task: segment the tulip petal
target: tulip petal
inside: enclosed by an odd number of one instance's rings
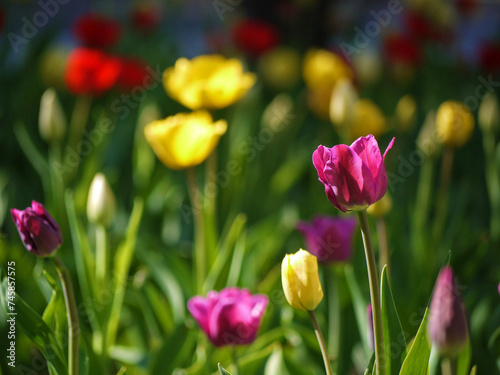
[[[210,315],[212,308],[212,304],[207,297],[205,298],[198,296],[190,298],[187,304],[188,309],[193,317],[196,321],[200,327],[208,336],[210,336],[209,323],[208,319]]]

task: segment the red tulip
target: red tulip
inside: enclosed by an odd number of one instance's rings
[[[318,261],[326,263],[346,261],[349,260],[352,254],[352,237],[357,224],[356,220],[352,218],[318,216],[313,219],[311,223],[301,222],[297,225],[297,229],[303,234],[308,251],[312,254],[317,257]]]
[[[255,20],[246,20],[236,25],[233,31],[233,39],[240,48],[252,55],[257,56],[275,47],[281,39],[278,31],[274,26],[263,21]]]
[[[429,337],[441,354],[449,356],[453,356],[459,353],[467,343],[468,337],[468,332],[464,308],[457,288],[454,280],[452,268],[447,266],[440,271],[431,302],[429,319],[427,328]]]
[[[121,61],[121,68],[120,73],[118,79],[118,85],[124,90],[129,91],[137,87],[141,87],[145,84],[144,80],[149,74],[146,69],[146,65],[139,60],[123,58]]]
[[[87,94],[97,96],[111,89],[116,83],[121,71],[121,62],[116,58],[109,56],[98,50],[87,49],[83,48],[79,48],[72,51],[68,59],[65,71],[65,82],[68,90],[74,94],[81,95]]]
[[[403,35],[391,34],[385,38],[384,43],[384,49],[386,57],[391,63],[402,63],[410,65],[415,65],[419,63],[420,57],[420,49],[418,45],[414,39],[410,37]]]
[[[500,45],[493,43],[487,43],[481,47],[479,55],[480,65],[482,69],[488,72],[496,72],[500,71]]]
[[[32,201],[32,206],[22,210],[12,209],[11,214],[23,242],[27,250],[38,256],[43,257],[52,255],[62,244],[62,236],[60,228],[56,221],[48,214],[43,205],[35,201]]]
[[[80,17],[76,22],[74,26],[74,31],[75,35],[80,42],[87,47],[104,48],[110,47],[116,44],[122,35],[122,32],[120,24],[114,20],[98,14],[89,13]]]
[[[228,345],[241,345],[251,343],[255,338],[262,317],[268,304],[268,297],[260,294],[252,295],[245,289],[239,289],[234,287],[224,289],[220,293],[213,291],[208,292],[207,297],[195,296],[188,301],[188,308],[194,318],[213,344],[218,347]]]
[[[160,10],[149,4],[140,4],[134,8],[131,15],[133,24],[139,30],[146,33],[151,31],[158,27],[161,21],[161,14]]]
[[[394,143],[394,138],[390,143],[382,156],[379,149],[378,144],[373,135],[365,137],[360,137],[350,146],[342,144],[330,148],[320,145],[313,154],[313,163],[318,173],[319,180],[324,184],[327,197],[334,206],[344,212],[366,209],[370,205],[381,199],[386,192],[388,183],[384,162],[385,156]]]

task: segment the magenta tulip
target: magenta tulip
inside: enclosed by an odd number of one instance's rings
[[[62,245],[62,234],[59,226],[53,218],[48,214],[43,205],[35,201],[32,201],[32,207],[29,207],[24,210],[11,209],[11,214],[19,232],[21,238],[26,248],[35,255],[42,257],[50,256]]]
[[[468,338],[468,332],[464,308],[456,285],[454,279],[452,270],[448,265],[441,270],[437,280],[430,307],[430,314],[427,328],[429,338],[442,355],[452,356],[456,355],[463,349],[467,342]]]
[[[324,216],[314,217],[311,223],[301,222],[297,225],[297,229],[303,234],[306,246],[309,252],[317,257],[318,261],[326,263],[346,261],[350,259],[352,252],[352,239],[357,223],[354,218],[328,217]]]
[[[228,345],[242,345],[251,343],[255,338],[262,317],[268,304],[268,297],[260,294],[253,295],[246,289],[241,289],[233,287],[224,289],[221,292],[209,291],[206,298],[199,296],[192,297],[188,302],[187,306],[192,315],[202,329],[213,344],[217,347]]]
[[[366,209],[370,205],[381,199],[386,192],[388,183],[384,162],[387,153],[394,143],[393,137],[382,157],[378,144],[373,135],[365,137],[360,137],[349,146],[342,144],[330,148],[320,145],[313,154],[313,163],[318,173],[319,180],[324,184],[327,197],[334,206],[344,212]]]

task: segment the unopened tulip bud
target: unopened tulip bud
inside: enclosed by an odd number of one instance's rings
[[[399,100],[395,110],[395,114],[397,125],[397,129],[402,132],[407,132],[411,130],[415,122],[416,115],[417,109],[417,104],[413,96],[409,95],[405,95]]]
[[[50,256],[62,245],[62,236],[60,228],[56,221],[50,215],[45,209],[43,205],[35,201],[32,201],[32,206],[22,210],[12,209],[11,214],[23,242],[28,251],[39,257],[45,257]]]
[[[102,173],[97,173],[92,182],[90,188],[87,203],[87,216],[89,221],[95,224],[106,226],[110,224],[114,217],[115,211],[115,197],[105,177]]]
[[[57,97],[56,91],[52,88],[48,88],[43,94],[41,100],[39,116],[39,129],[41,137],[48,142],[57,142],[61,141],[65,134],[67,125],[66,124],[66,118],[60,103]]]
[[[358,94],[351,80],[342,77],[334,87],[331,95],[329,111],[330,119],[334,125],[339,127],[348,126],[352,121],[354,112],[353,111],[354,106],[359,98]]]
[[[386,216],[390,211],[392,209],[393,203],[389,193],[386,193],[381,199],[373,204],[367,208],[367,213],[372,216],[376,218],[380,218]]]
[[[497,96],[491,94],[484,97],[479,108],[478,119],[478,123],[482,130],[487,134],[492,134],[498,133],[500,126],[500,112],[498,100]]]
[[[447,146],[455,147],[459,147],[465,144],[469,140],[472,135],[474,127],[474,119],[470,111],[463,103],[455,101],[446,101],[439,106],[436,116],[436,129],[438,138],[440,142]]]
[[[437,280],[430,307],[430,314],[427,328],[429,338],[438,350],[441,355],[452,357],[456,356],[466,345],[468,338],[468,333],[466,319],[463,305],[457,288],[454,279],[451,267],[447,266],[441,270]]]
[[[294,49],[285,47],[277,47],[268,52],[259,59],[259,68],[263,81],[271,87],[278,90],[283,90],[294,86],[299,80],[301,72],[301,58],[299,52]]]
[[[289,304],[295,309],[305,311],[313,311],[323,298],[323,293],[319,279],[317,258],[301,248],[296,254],[287,254],[282,263],[282,283],[285,296]]]

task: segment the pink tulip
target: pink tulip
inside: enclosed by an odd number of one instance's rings
[[[440,271],[431,302],[429,319],[427,328],[429,338],[442,355],[452,356],[456,355],[463,349],[467,342],[468,336],[468,332],[464,308],[456,285],[454,280],[452,268],[447,266]]]
[[[187,306],[192,315],[202,329],[213,344],[217,347],[228,345],[242,345],[251,343],[255,338],[262,317],[268,304],[268,297],[260,294],[253,295],[246,289],[241,289],[233,287],[224,289],[221,292],[209,291],[206,298],[199,296],[195,296],[189,300]]]
[[[301,222],[297,225],[297,229],[303,234],[307,250],[317,257],[318,261],[326,263],[346,261],[350,259],[352,252],[352,239],[357,223],[354,218],[349,218],[318,216],[313,219],[311,223]]]
[[[327,197],[334,206],[344,212],[366,209],[370,205],[381,199],[386,192],[388,183],[384,162],[387,153],[394,143],[394,137],[382,156],[379,149],[378,144],[373,135],[369,135],[365,137],[360,137],[349,146],[342,144],[330,148],[320,145],[313,154],[313,163],[318,173],[319,180],[324,184]]]
[[[25,247],[34,254],[41,257],[50,256],[55,250],[61,246],[62,242],[62,236],[60,228],[55,220],[48,214],[43,205],[35,201],[32,201],[32,206],[22,210],[12,209],[11,214]]]

